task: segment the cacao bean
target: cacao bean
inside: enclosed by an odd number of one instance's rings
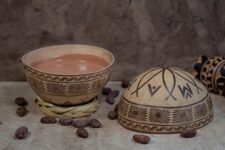
[[[184,138],[191,138],[196,136],[197,132],[196,130],[192,129],[186,129],[180,132],[180,136]]]
[[[144,144],[148,144],[150,141],[150,137],[145,135],[138,134],[134,134],[136,135],[133,135],[133,140],[138,143]]]
[[[57,122],[57,119],[54,117],[48,116],[44,116],[46,117],[42,117],[40,121],[41,123],[46,124],[52,124]]]
[[[89,123],[89,126],[93,128],[100,128],[102,126],[101,122],[96,119],[91,119]]]
[[[117,119],[118,115],[117,117],[117,112],[113,111],[110,111],[108,114],[108,118],[112,120]]]
[[[25,108],[27,107],[19,107],[18,109],[17,107],[16,114],[21,117],[22,117],[26,115],[29,111]]]
[[[28,102],[26,101],[24,97],[18,97],[15,99],[15,103],[20,106],[27,106],[28,104]]]
[[[15,138],[20,139],[25,139],[27,137],[28,133],[28,128],[24,126],[22,126],[18,128],[15,133]]]
[[[89,135],[87,130],[84,128],[78,128],[76,132],[76,133],[78,136],[79,137],[84,138],[88,138],[88,134]]]
[[[102,93],[103,95],[107,95],[113,90],[111,88],[105,87],[106,88],[103,88]]]

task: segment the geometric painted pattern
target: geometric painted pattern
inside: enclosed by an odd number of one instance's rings
[[[206,125],[212,121],[213,119],[213,112],[210,113],[202,119],[195,122],[183,125],[169,125],[165,126],[161,125],[149,124],[140,123],[131,121],[126,118],[121,117],[123,116],[118,116],[118,121],[121,125],[130,130],[132,130],[138,132],[147,133],[164,134],[169,134],[178,133],[185,129],[190,128],[194,129],[198,129]]]
[[[172,120],[174,124],[183,124],[188,122],[192,122],[193,120],[193,118],[192,107],[188,108],[182,109],[177,109],[173,111],[172,115],[173,119]]]
[[[206,97],[197,103],[191,105],[178,107],[162,107],[136,104],[129,101],[122,97],[119,106],[118,116],[120,116],[118,122],[129,129],[141,132],[154,133],[178,133],[183,129],[188,127],[199,128],[207,124],[211,121],[213,117],[212,106],[211,99],[209,93]],[[169,126],[172,129],[168,129]]]
[[[159,124],[164,123],[169,123],[170,119],[170,118],[169,114],[170,115],[169,111],[170,113],[169,109],[162,109],[156,108],[152,108],[151,110],[150,108],[148,119],[148,121],[155,123],[161,123]]]
[[[195,63],[193,68],[193,72],[192,74],[196,77],[205,85],[207,89],[211,92],[225,96],[225,59],[224,57],[216,56],[212,57],[200,56],[198,60]]]
[[[36,93],[40,97],[47,102],[49,102],[60,105],[69,106],[79,104],[86,102],[97,95],[100,92],[107,82],[110,74],[111,72],[111,68],[109,67],[99,72],[81,75],[60,75],[44,73],[25,65],[24,64],[24,68],[27,79],[29,83]],[[76,99],[76,101],[73,100]]]
[[[147,119],[147,108],[139,107],[133,105],[132,104],[129,108],[128,118],[132,120],[141,120],[146,121]]]
[[[89,75],[58,75],[43,73],[33,69],[27,66],[24,66],[25,72],[28,80],[32,87],[33,88],[38,91],[38,92],[52,95],[63,96],[65,95],[70,96],[76,96],[94,92],[99,91],[103,88],[108,78],[111,69],[107,69],[97,73],[93,73]]]

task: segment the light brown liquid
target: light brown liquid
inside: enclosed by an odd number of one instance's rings
[[[91,55],[85,54],[67,54],[69,55],[65,55],[58,57],[52,58],[42,61],[32,63],[31,66],[32,66],[37,69],[44,72],[56,74],[67,74],[74,75],[88,73],[92,73],[100,70],[107,66],[109,64],[106,60],[102,59],[99,57]]]

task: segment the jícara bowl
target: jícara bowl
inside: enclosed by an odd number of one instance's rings
[[[47,102],[50,103],[63,106],[68,106],[86,103],[86,102],[90,101],[99,94],[107,82],[111,73],[111,67],[114,61],[114,57],[112,53],[102,48],[92,46],[71,44],[72,45],[59,45],[46,47],[31,51],[24,55],[21,59],[24,67],[24,71],[26,75],[27,80],[36,94],[42,99]],[[32,63],[56,57],[59,57],[63,55],[67,55],[70,54],[84,54],[93,55],[103,59],[107,61],[108,65],[100,70],[95,72],[80,74],[62,74],[64,73],[56,74],[47,72],[43,72],[43,71],[31,65]]]

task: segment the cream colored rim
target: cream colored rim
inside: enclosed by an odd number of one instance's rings
[[[77,75],[72,74],[68,74],[69,75],[79,76],[86,75],[95,74],[103,71],[111,67],[113,64],[115,60],[114,55],[109,51],[103,48],[98,47],[94,46],[87,45],[75,44],[65,44],[63,45],[57,45],[45,47],[34,50],[27,53],[21,57],[21,62],[22,60],[23,65],[27,66],[35,70],[45,74],[63,76],[67,76],[67,74],[66,75],[64,74],[59,74],[47,73],[40,70],[31,66],[30,63],[27,62],[27,60],[30,56],[40,53],[38,52],[48,51],[50,49],[59,49],[61,48],[65,50],[72,51],[73,47],[75,49],[78,49],[79,46],[81,49],[85,49],[85,47],[90,49],[94,49],[100,51],[101,51],[107,54],[111,59],[110,63],[104,68],[92,73],[85,73]]]

